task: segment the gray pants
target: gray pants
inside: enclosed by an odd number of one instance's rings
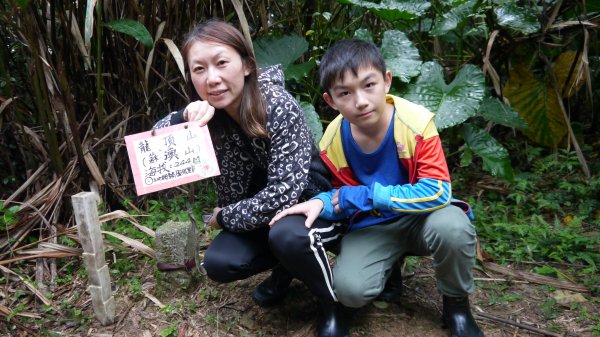
[[[341,241],[341,248],[333,272],[334,288],[339,301],[349,307],[361,307],[373,300],[381,293],[396,260],[405,254],[423,256],[432,255],[438,289],[442,294],[453,297],[461,297],[466,296],[474,291],[472,271],[476,249],[476,235],[474,227],[460,208],[453,206],[449,206],[427,215],[407,215],[394,222],[360,229],[346,234]]]

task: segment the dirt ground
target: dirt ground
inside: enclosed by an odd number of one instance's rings
[[[318,310],[317,301],[299,281],[294,280],[285,301],[280,305],[269,308],[258,307],[252,301],[250,293],[269,273],[264,273],[249,279],[223,285],[205,279],[198,287],[191,291],[157,299],[153,298],[154,280],[151,268],[143,268],[142,277],[145,294],[135,297],[124,287],[115,291],[117,303],[117,323],[103,327],[95,320],[90,320],[87,326],[62,332],[72,335],[104,337],[113,336],[287,336],[299,337],[316,335],[315,320]],[[557,289],[518,281],[511,282],[490,280],[504,276],[484,274],[476,270],[477,290],[471,297],[471,304],[478,323],[487,336],[593,336],[593,318],[600,314],[598,299],[584,293],[582,303],[559,305],[550,300]],[[441,296],[437,293],[430,260],[420,257],[414,270],[404,281],[404,293],[399,303],[376,302],[357,310],[347,310],[346,316],[350,324],[351,336],[449,336],[449,332],[441,327]],[[92,315],[91,304],[88,299],[83,315]],[[517,327],[513,323],[521,324],[525,327]]]

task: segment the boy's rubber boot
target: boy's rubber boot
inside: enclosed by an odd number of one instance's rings
[[[317,336],[320,337],[349,337],[349,330],[344,318],[341,304],[334,302],[321,302],[321,307],[322,311],[320,316],[318,317]]]
[[[376,299],[391,303],[399,303],[402,292],[402,288],[403,286],[402,281],[401,268],[401,264],[395,263],[390,276],[386,282],[383,290]]]
[[[262,307],[266,307],[274,305],[282,301],[286,294],[293,277],[284,267],[279,264],[272,269],[271,276],[266,279],[258,285],[251,295],[256,304]]]
[[[443,296],[443,321],[446,327],[450,329],[452,337],[484,337],[483,331],[481,331],[471,313],[468,297],[453,297]]]

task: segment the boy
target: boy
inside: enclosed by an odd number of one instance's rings
[[[438,134],[433,121],[434,115],[423,107],[388,94],[393,76],[386,68],[380,52],[372,43],[353,39],[338,42],[323,56],[319,70],[321,85],[326,91],[323,95],[324,100],[341,114],[328,127],[320,143],[321,157],[332,172],[334,190],[322,193],[310,200],[279,213],[271,223],[273,231],[285,216],[296,214],[305,215],[307,229],[325,220],[346,222],[348,227],[345,236],[317,236],[323,242],[342,241],[333,274],[333,288],[338,301],[349,307],[361,307],[379,296],[391,274],[395,262],[404,255],[432,255],[438,289],[443,295],[443,320],[454,336],[483,336],[470,311],[468,295],[474,291],[473,270],[476,242],[476,233],[466,213],[472,216],[468,205],[461,203],[465,211],[451,203],[451,189],[449,173]],[[347,334],[343,323],[337,318],[334,325],[340,329],[331,329],[330,336]]]

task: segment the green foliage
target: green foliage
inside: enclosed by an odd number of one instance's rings
[[[358,39],[364,40],[369,42],[374,43],[373,38],[373,37],[370,32],[366,29],[362,28],[358,29],[354,32],[353,38]],[[384,56],[385,58],[385,53]]]
[[[204,288],[199,290],[199,294],[198,295],[202,298],[206,300],[215,300],[219,298],[220,294],[218,291],[213,288],[207,287],[209,288]]]
[[[497,1],[499,6],[494,6],[494,13],[497,19],[498,25],[526,35],[536,33],[541,28],[538,19],[541,13],[541,9],[536,6],[520,6],[513,1]]]
[[[174,314],[175,313],[175,309],[173,305],[174,304],[168,304],[163,307],[159,309],[160,312],[165,314],[168,316],[170,316]]]
[[[0,231],[4,231],[12,225],[14,225],[18,220],[17,213],[19,209],[19,206],[13,206],[6,208],[5,207],[4,201],[0,201]]]
[[[114,278],[118,280],[125,276],[128,272],[136,269],[138,261],[133,260],[125,257],[121,257],[117,259],[116,258],[115,262],[110,265],[110,272]]]
[[[204,318],[207,323],[211,324],[215,324],[217,322],[217,318],[214,315],[210,314],[206,314]]]
[[[521,129],[525,129],[528,127],[527,123],[523,120],[515,110],[509,106],[492,97],[485,97],[483,100],[479,108],[479,114],[486,120],[508,127]]]
[[[382,18],[389,21],[406,20],[411,20],[416,18],[425,14],[425,12],[431,5],[429,1],[407,0],[385,1],[380,2],[380,3],[362,0],[338,0],[338,2],[345,4],[350,4],[366,8]]]
[[[142,298],[143,292],[143,290],[140,277],[139,276],[135,276],[131,278],[130,279],[127,285],[128,289],[128,292],[135,298],[133,299],[138,299]]]
[[[487,305],[502,305],[511,302],[519,301],[521,299],[521,295],[509,292],[509,286],[505,284],[481,284],[477,286],[486,292],[488,298]]]
[[[410,79],[419,75],[419,69],[422,62],[420,58],[418,50],[402,31],[390,30],[385,32],[384,33],[381,48],[381,52],[385,60],[387,66],[394,76],[399,78],[403,82],[408,83]]]
[[[271,38],[261,39],[253,43],[258,65],[263,66],[280,64],[284,70],[286,79],[289,80],[300,81],[307,76],[317,64],[312,60],[303,64],[293,64],[308,48],[308,42],[303,38],[299,36],[284,36],[279,38]],[[303,101],[299,99],[299,103],[304,113],[305,119],[311,129],[314,139],[318,142],[323,134],[323,128],[318,115],[313,105],[309,102]]]
[[[545,300],[545,301],[541,308],[544,313],[545,317],[547,320],[551,320],[558,317],[560,314],[561,310],[557,310],[558,308],[555,298],[550,297]]]
[[[273,37],[260,39],[254,42],[254,47],[257,63],[261,66],[280,64],[284,70],[287,79],[300,79],[303,73],[297,71],[292,73],[290,67],[294,62],[308,50],[308,42],[303,37],[294,35],[290,35],[277,38]],[[301,69],[305,74],[310,71],[310,67],[314,67],[315,63],[311,63],[307,69],[295,68],[296,70]]]
[[[173,336],[173,337],[177,336],[177,330],[178,322],[173,322],[175,323],[170,324],[167,328],[163,329],[160,335],[162,337],[168,337]]]
[[[511,181],[513,180],[513,172],[508,152],[505,148],[488,133],[469,124],[465,123],[461,129],[463,137],[467,146],[475,153],[483,159],[483,169],[491,173],[495,176],[501,177],[506,180]]]
[[[120,32],[128,35],[133,37],[139,41],[143,44],[148,48],[152,48],[153,44],[153,40],[150,34],[144,25],[137,21],[129,19],[118,19],[120,20],[115,20],[105,23],[106,26],[114,31]]]
[[[475,225],[484,250],[493,256],[501,263],[532,263],[533,272],[554,277],[580,280],[594,289],[599,282],[598,271],[600,264],[600,254],[597,250],[600,226],[600,218],[595,210],[600,209],[600,200],[597,194],[600,189],[600,177],[594,177],[589,181],[579,173],[576,156],[573,152],[561,151],[559,153],[533,158],[530,165],[532,172],[518,172],[505,195],[490,190],[485,193],[485,198],[471,201],[476,217]]]
[[[442,67],[438,62],[426,62],[421,68],[421,74],[414,85],[410,86],[405,98],[415,103],[421,104],[436,114],[435,118],[436,126],[441,130],[461,123],[465,121],[476,114],[481,102],[484,98],[485,86],[485,81],[481,70],[473,65],[467,64],[459,71],[454,79],[450,84],[446,84]]]
[[[317,143],[317,145],[323,135],[323,127],[319,118],[319,116],[315,110],[314,106],[308,102],[300,101],[300,106],[304,113],[305,119],[311,130],[313,137]]]
[[[470,0],[456,6],[449,6],[451,7],[433,26],[429,33],[433,36],[437,36],[444,35],[462,25],[469,16],[473,14],[475,5],[478,3],[474,0]]]
[[[30,2],[30,0],[16,0],[14,1],[18,4],[17,5],[24,9],[26,9],[28,6]]]

